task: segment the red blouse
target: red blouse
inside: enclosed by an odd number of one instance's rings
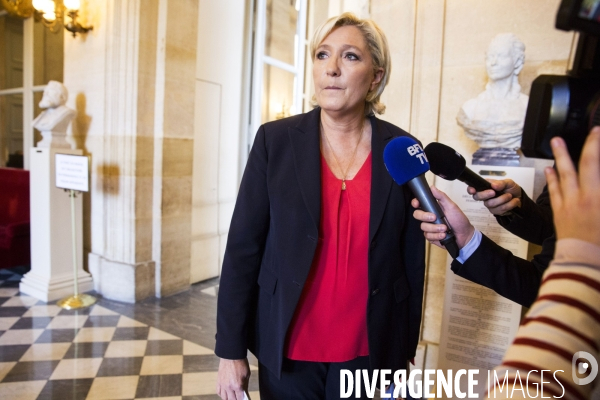
[[[321,158],[321,188],[322,192],[321,207],[320,236],[312,266],[288,332],[286,351],[286,357],[295,360],[322,362],[342,362],[369,354],[367,333],[366,312],[368,293],[368,253],[371,179],[371,154],[370,154],[353,180],[346,180],[346,191],[341,190],[342,181],[332,173],[323,156]]]

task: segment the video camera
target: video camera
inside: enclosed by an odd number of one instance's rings
[[[587,134],[592,127],[600,124],[600,0],[562,0],[556,18],[556,28],[567,31],[575,30],[579,32],[579,36],[573,65],[566,75],[540,75],[532,83],[529,101],[524,124],[521,148],[525,156],[549,159],[553,158],[549,140],[556,135],[564,138],[572,159],[577,163]]]

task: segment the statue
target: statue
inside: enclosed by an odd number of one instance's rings
[[[71,149],[72,145],[67,140],[67,136],[66,131],[69,124],[76,115],[75,111],[65,106],[68,96],[68,92],[65,86],[61,82],[50,80],[44,91],[42,100],[40,101],[39,106],[46,109],[35,118],[32,126],[40,131],[43,139],[37,143],[37,147],[52,148],[67,148]]]
[[[521,144],[521,139],[528,100],[528,96],[522,93],[518,80],[518,76],[524,65],[525,51],[525,45],[513,33],[505,33],[496,35],[489,45],[486,55],[486,69],[489,80],[484,91],[475,98],[467,101],[461,108],[457,117],[457,122],[464,129],[466,136],[479,144],[480,148],[473,155],[473,164],[487,164],[519,166],[519,156],[517,151]]]

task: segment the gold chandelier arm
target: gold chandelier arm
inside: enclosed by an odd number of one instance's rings
[[[32,0],[0,0],[0,3],[8,13],[12,16],[18,17],[24,19],[28,18],[32,16],[34,12],[34,8],[32,4]]]

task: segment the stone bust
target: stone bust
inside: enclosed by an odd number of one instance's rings
[[[66,139],[66,131],[70,122],[75,116],[76,112],[65,106],[68,96],[68,92],[65,86],[61,83],[57,81],[49,81],[44,91],[42,100],[40,101],[39,106],[46,109],[35,118],[32,126],[41,132],[43,139],[37,143],[37,147],[68,148],[72,148]]]
[[[525,45],[516,35],[509,33],[502,33],[494,37],[488,47],[486,54],[486,69],[488,77],[488,82],[484,91],[475,98],[468,100],[461,108],[457,117],[458,124],[462,127],[468,137],[478,143],[482,149],[502,148],[515,150],[520,147],[522,132],[528,101],[528,96],[522,93],[518,80],[518,76],[524,65],[525,54]]]

